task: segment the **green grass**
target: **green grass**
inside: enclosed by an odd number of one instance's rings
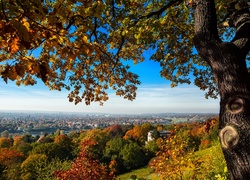
[[[156,173],[153,172],[153,170],[147,167],[145,167],[135,170],[132,171],[118,176],[117,179],[120,180],[129,180],[131,176],[132,175],[136,175],[138,180],[138,178],[143,178],[149,180],[159,180],[159,178]]]
[[[226,177],[227,172],[225,170],[226,165],[225,162],[224,156],[223,156],[219,142],[210,147],[202,150],[197,151],[193,154],[194,158],[198,158],[203,161],[201,167],[200,172],[202,177],[204,176],[205,179],[209,179],[209,180],[213,179],[217,179],[216,175],[220,174],[221,176]],[[160,178],[153,170],[147,167],[143,167],[143,168],[138,169],[118,176],[117,179],[120,180],[130,180],[131,175],[136,175],[137,179],[142,178],[146,179],[147,180],[159,180]],[[183,179],[191,179],[186,177],[190,177],[190,174],[194,173],[192,168],[191,170],[188,166],[185,170],[184,174]],[[205,178],[205,174],[206,176],[208,178]]]
[[[213,176],[213,178],[217,175],[219,174],[224,176],[225,178],[227,175],[226,162],[224,158],[220,144],[218,143],[209,148],[195,152],[195,155],[203,160],[203,163],[207,166],[205,166],[207,174],[210,174],[210,180]]]

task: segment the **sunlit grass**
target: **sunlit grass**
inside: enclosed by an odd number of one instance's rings
[[[159,176],[155,173],[154,172],[151,168],[145,167],[135,170],[132,171],[118,176],[117,179],[120,180],[130,180],[131,175],[136,175],[137,179],[142,178],[149,180],[159,180]]]
[[[202,169],[201,172],[195,172],[197,173],[201,173],[200,176],[203,177],[203,175],[209,176],[210,178],[214,178],[220,174],[220,175],[225,177],[227,173],[225,168],[226,166],[219,142],[217,143],[216,143],[211,147],[195,152],[194,155],[197,158],[201,159],[203,162],[200,168]],[[155,180],[159,180],[160,178],[158,174],[154,173],[154,170],[148,167],[145,167],[138,169],[118,176],[117,179],[120,180],[132,180],[131,177],[132,175],[136,175],[137,180],[138,179]],[[188,167],[184,170],[183,179],[186,179],[185,180],[190,178],[194,172],[193,172],[192,168]]]

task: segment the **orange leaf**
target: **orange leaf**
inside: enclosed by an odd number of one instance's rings
[[[0,21],[0,29],[4,27],[5,23],[2,21]]]
[[[19,49],[20,47],[19,38],[15,37],[12,42],[11,47],[11,53],[16,53]]]

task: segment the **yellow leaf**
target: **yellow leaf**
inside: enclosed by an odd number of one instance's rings
[[[30,29],[30,25],[28,21],[24,18],[22,21],[23,24],[29,32]]]
[[[63,40],[62,36],[59,36],[58,42],[61,44],[65,43],[64,42],[64,38]]]
[[[83,41],[86,43],[88,43],[88,37],[87,36],[83,36]]]
[[[115,80],[112,76],[110,79],[109,85],[112,86],[113,86],[114,82],[115,84]]]
[[[223,22],[223,26],[225,27],[229,27],[229,23],[227,22]]]
[[[27,65],[27,69],[29,70],[30,74],[35,74],[40,72],[39,66],[38,63],[34,62],[28,62]]]

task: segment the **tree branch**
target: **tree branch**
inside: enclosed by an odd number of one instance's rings
[[[194,1],[195,13],[194,11],[195,23],[195,42],[200,41],[205,38],[206,39],[210,41],[221,41],[218,34],[217,24],[217,20],[216,13],[215,4],[214,0],[192,0]]]
[[[82,20],[86,20],[86,19],[90,17],[88,16],[84,17],[80,15],[75,15],[71,17],[69,21],[69,23],[65,29],[68,30],[69,30],[69,29],[75,22],[76,18],[81,18]]]
[[[174,5],[178,5],[185,0],[173,0],[171,1],[167,4],[158,10],[156,11],[154,11],[146,15],[138,17],[140,18],[138,19],[142,19],[146,18],[147,19],[152,17],[156,15],[160,16],[158,15],[160,15],[166,10],[170,7]]]
[[[115,56],[115,58],[118,58],[120,52],[124,44],[125,40],[125,35],[124,37],[122,34],[121,43],[117,52]]]
[[[243,9],[239,11],[234,13],[231,18],[230,24],[234,27],[236,28],[236,35],[232,41],[232,43],[238,47],[241,51],[242,55],[247,56],[250,50],[250,36],[249,32],[250,26],[250,13],[249,9]]]
[[[114,19],[116,17],[115,10],[115,2],[116,1],[112,0],[111,5],[112,3],[112,12]]]
[[[92,35],[94,35],[96,42],[99,43],[97,32],[96,29],[97,31],[97,19],[95,16],[94,21],[94,28],[92,32],[91,33],[90,37],[91,39]]]
[[[195,11],[194,10],[195,27],[194,44],[200,56],[210,65],[211,65],[211,57],[213,57],[213,51],[217,49],[218,49],[218,45],[220,45],[222,41],[219,37],[217,26],[217,18],[216,13],[215,4],[214,0],[193,0],[193,4]]]

